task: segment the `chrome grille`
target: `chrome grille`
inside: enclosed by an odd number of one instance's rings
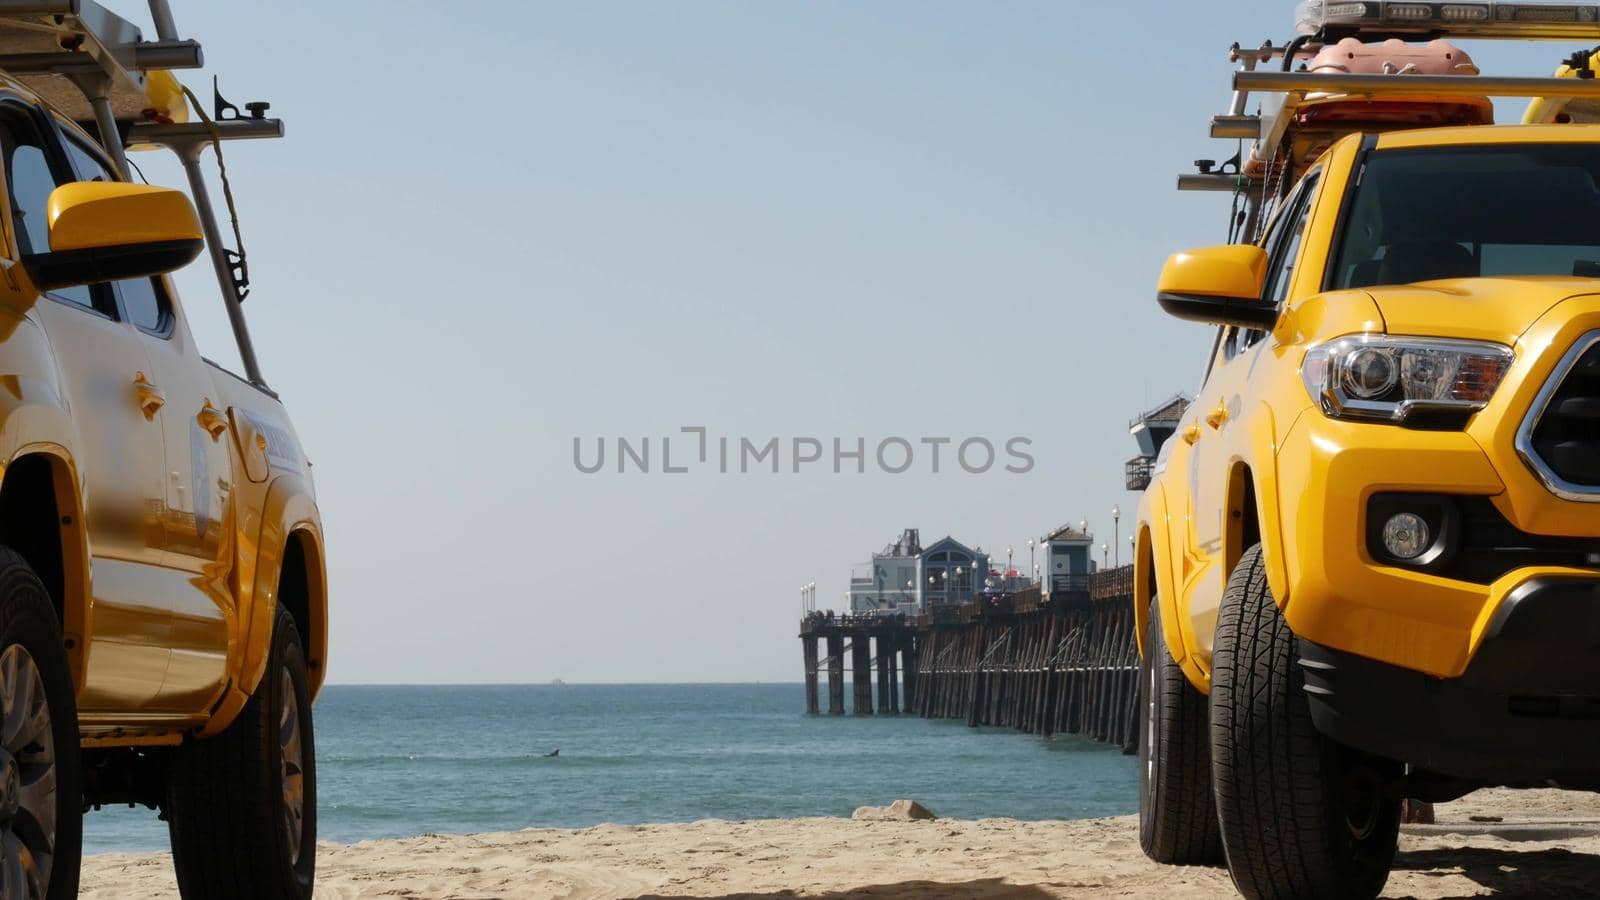
[[[1568,499],[1600,503],[1600,331],[1593,331],[1581,338],[1563,358],[1536,399],[1517,436],[1517,451],[1550,490]]]

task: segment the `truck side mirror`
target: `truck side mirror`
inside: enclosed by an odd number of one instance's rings
[[[47,206],[50,252],[25,254],[22,262],[37,288],[44,290],[160,274],[178,269],[195,259],[204,247],[203,234],[195,211],[185,194],[168,188],[112,182],[77,182],[58,186],[51,194]]]
[[[1255,329],[1270,329],[1279,317],[1276,305],[1261,300],[1268,263],[1266,251],[1252,245],[1224,245],[1174,254],[1165,264],[1158,287],[1158,301],[1167,313],[1181,319],[1219,325],[1232,325]]]

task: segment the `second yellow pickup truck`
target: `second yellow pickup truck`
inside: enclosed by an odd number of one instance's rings
[[[1136,590],[1143,664],[1141,844],[1158,862],[1225,863],[1246,897],[1377,896],[1395,854],[1402,799],[1448,800],[1485,785],[1600,789],[1600,300],[1600,125],[1407,127],[1401,117],[1360,125],[1303,160],[1277,155],[1269,141],[1295,147],[1296,128],[1329,127],[1302,104],[1349,95],[1357,114],[1372,114],[1396,95],[1413,104],[1489,88],[1514,95],[1596,96],[1593,79],[1480,82],[1472,77],[1301,72],[1242,73],[1235,87],[1287,91],[1287,128],[1261,121],[1263,154],[1283,181],[1267,189],[1260,239],[1174,255],[1161,275],[1157,297],[1168,313],[1216,328],[1199,395],[1162,451],[1138,512]],[[1386,41],[1416,25],[1382,18],[1394,6],[1443,17],[1456,4],[1335,4],[1308,43],[1331,46],[1352,28]],[[1449,26],[1436,19],[1411,37],[1430,38]]]
[[[194,110],[164,66],[199,66],[199,45],[165,36],[153,41],[89,0],[66,4],[12,4],[0,13],[0,586],[0,897],[75,897],[85,809],[129,802],[159,808],[168,823],[178,884],[185,897],[309,899],[315,871],[316,800],[311,708],[326,668],[327,626],[323,531],[308,461],[281,402],[263,383],[238,310],[244,273],[224,249],[196,161],[229,139],[282,134],[260,104],[250,117],[184,122]],[[169,273],[207,251],[218,271],[247,372],[238,377],[203,358]],[[128,147],[179,149],[195,194],[129,182]]]

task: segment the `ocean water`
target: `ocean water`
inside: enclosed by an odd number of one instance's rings
[[[319,789],[319,839],[344,842],[432,833],[467,833],[537,827],[585,827],[597,824],[848,815],[857,807],[913,797],[943,816],[1037,819],[1099,817],[1137,811],[1136,760],[1104,745],[1069,735],[1046,739],[1001,729],[972,729],[959,722],[902,717],[806,717],[801,684],[741,685],[334,686],[325,687],[315,707]],[[85,819],[85,852],[166,849],[166,828],[151,810],[119,808],[90,812]]]

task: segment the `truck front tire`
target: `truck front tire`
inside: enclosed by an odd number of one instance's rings
[[[291,614],[278,609],[267,668],[253,696],[226,731],[212,738],[189,741],[172,756],[167,779],[166,811],[180,893],[191,898],[227,897],[242,900],[304,900],[311,897],[315,870],[316,804],[314,752],[310,697],[304,650]]]
[[[1159,601],[1153,598],[1140,673],[1141,692],[1140,763],[1140,845],[1147,856],[1158,863],[1178,865],[1215,865],[1223,859],[1211,781],[1207,697],[1194,688],[1170,655],[1162,632]]]
[[[1243,554],[1231,576],[1221,604],[1215,633],[1211,698],[1211,753],[1218,814],[1231,877],[1243,896],[1250,898],[1376,897],[1387,880],[1397,845],[1400,802],[1386,790],[1386,764],[1345,749],[1314,730],[1299,665],[1296,642],[1267,584],[1259,544]]]
[[[59,622],[47,591],[26,561],[12,550],[0,546],[0,880],[0,896],[35,897],[59,900],[77,897],[82,837],[82,799],[78,725],[74,691]]]

